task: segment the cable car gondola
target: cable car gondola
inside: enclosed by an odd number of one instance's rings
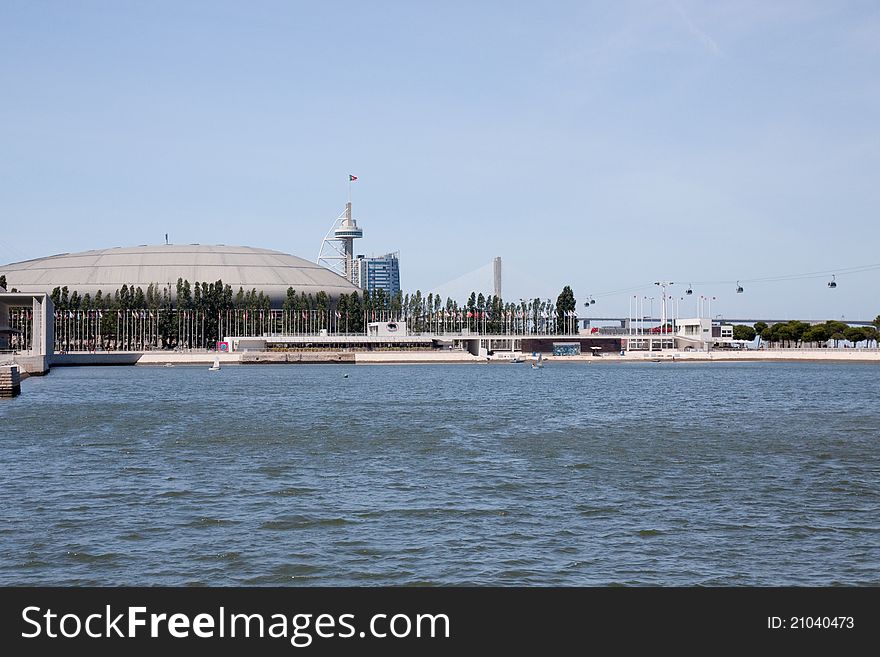
[[[837,287],[837,284],[835,279],[835,275],[832,275],[832,280],[826,285],[830,288],[833,289]]]
[[[743,293],[744,290],[739,281],[737,281],[736,293]]]

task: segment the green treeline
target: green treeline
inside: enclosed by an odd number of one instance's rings
[[[288,289],[281,309],[291,318],[307,317],[309,330],[318,330],[329,327],[335,332],[362,334],[370,321],[403,321],[412,332],[472,330],[484,332],[565,332],[576,330],[575,299],[571,287],[565,286],[555,303],[537,298],[516,303],[504,302],[501,297],[474,292],[462,304],[448,297],[444,300],[432,293],[425,295],[419,292],[390,296],[383,290],[354,292],[331,299],[323,290],[313,294]],[[106,294],[99,290],[95,295],[71,293],[66,286],[53,289],[50,295],[58,314],[92,311],[102,335],[118,335],[119,321],[142,313],[155,321],[162,348],[173,348],[184,342],[191,342],[193,320],[198,324],[198,341],[207,347],[221,338],[220,332],[228,333],[228,313],[235,312],[239,319],[254,311],[268,313],[271,305],[269,295],[256,289],[235,291],[221,280],[211,283],[178,279],[175,289],[151,283],[146,289],[127,285]],[[182,336],[181,321],[189,327]]]
[[[753,340],[757,335],[771,346],[794,347],[824,344],[833,340],[836,348],[843,339],[854,344],[862,342],[869,344],[880,340],[880,314],[873,321],[874,326],[853,327],[841,321],[829,320],[821,324],[813,325],[796,320],[768,325],[764,322],[758,322],[752,327],[745,325],[735,325],[733,329],[733,338],[739,340]]]

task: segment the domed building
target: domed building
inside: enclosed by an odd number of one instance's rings
[[[193,284],[197,282],[213,283],[220,279],[236,293],[242,287],[246,292],[255,289],[269,295],[273,307],[281,307],[290,287],[298,293],[315,294],[322,291],[333,298],[360,290],[341,276],[313,262],[274,250],[240,246],[190,244],[124,247],[61,254],[0,266],[0,273],[6,276],[8,288],[27,293],[51,293],[54,288],[66,286],[71,294],[76,291],[80,297],[88,293],[93,297],[100,290],[105,294],[112,293],[124,285],[140,287],[145,291],[153,283],[161,289],[167,286],[174,295],[179,277]]]

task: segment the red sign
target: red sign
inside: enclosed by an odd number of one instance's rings
[[[216,351],[221,352],[228,352],[229,350],[229,343],[224,341],[222,342],[216,342]]]

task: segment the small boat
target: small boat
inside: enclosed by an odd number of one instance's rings
[[[167,362],[164,365],[164,367],[168,368],[169,367],[174,367],[173,363]]]
[[[221,368],[219,358],[219,356],[215,356],[214,361],[212,365],[209,369],[209,371],[219,371]]]
[[[525,359],[519,356],[515,356],[517,357],[512,358],[510,362],[513,363],[520,363],[525,362]]]

